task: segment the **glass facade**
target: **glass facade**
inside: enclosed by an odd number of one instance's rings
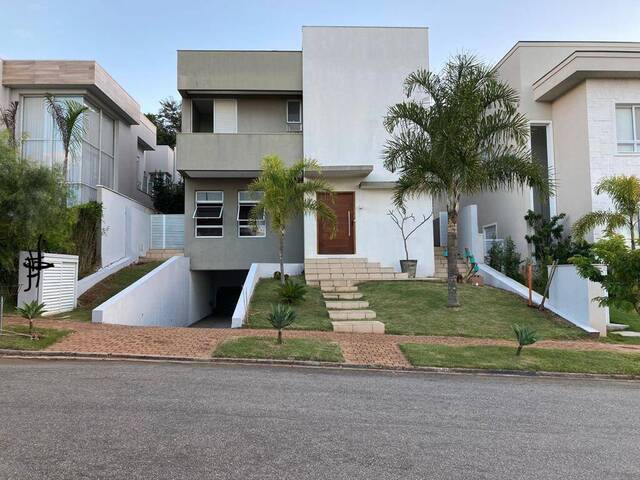
[[[56,96],[59,101],[73,100],[86,105],[88,109],[83,118],[85,134],[81,146],[69,155],[68,176],[72,197],[70,201],[75,204],[85,203],[96,199],[96,186],[100,184],[112,188],[114,187],[115,129],[115,121],[82,96]],[[24,96],[22,100],[22,152],[25,157],[49,166],[62,165],[64,160],[64,151],[58,130],[47,108],[44,96]]]

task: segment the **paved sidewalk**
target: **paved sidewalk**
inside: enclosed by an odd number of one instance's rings
[[[197,358],[209,358],[218,344],[231,338],[245,336],[274,336],[276,331],[267,329],[231,329],[136,327],[98,324],[50,319],[38,319],[35,324],[40,327],[69,329],[75,331],[48,348],[48,351],[71,353],[98,353],[188,357]],[[425,343],[456,346],[484,345],[515,346],[515,341],[505,340],[458,337],[358,334],[311,331],[287,330],[284,335],[289,338],[312,338],[333,341],[340,345],[346,362],[355,365],[377,365],[389,367],[403,367],[410,366],[397,345],[405,343]],[[630,353],[640,353],[640,345],[613,344],[601,343],[592,340],[576,341],[547,340],[536,343],[535,348],[553,348],[610,351]],[[7,323],[25,323],[22,319],[10,316]]]

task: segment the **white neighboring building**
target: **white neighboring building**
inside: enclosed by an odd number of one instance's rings
[[[550,198],[542,198],[530,189],[482,194],[464,199],[463,205],[477,204],[480,230],[488,237],[495,235],[499,240],[511,236],[523,254],[530,252],[524,237],[528,232],[523,217],[530,208],[547,217],[566,212],[565,231],[570,234],[570,225],[587,212],[611,208],[611,200],[606,196],[599,196],[594,193],[594,187],[602,178],[618,174],[640,175],[640,43],[622,42],[518,42],[496,66],[500,77],[520,93],[520,109],[531,122],[531,148],[535,159],[550,169],[556,181],[556,195]],[[597,239],[602,233],[598,231],[588,239]]]

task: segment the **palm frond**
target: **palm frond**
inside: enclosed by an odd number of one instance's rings
[[[572,226],[572,232],[575,237],[583,237],[589,232],[600,226],[604,227],[607,233],[614,233],[616,229],[626,226],[628,222],[627,218],[621,213],[617,212],[601,211],[594,211],[586,214],[576,221]]]

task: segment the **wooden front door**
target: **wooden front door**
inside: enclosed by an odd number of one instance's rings
[[[332,238],[332,231],[331,226],[318,218],[317,224],[318,238],[318,254],[355,254],[355,192],[337,192],[332,195],[326,194],[318,194],[318,201],[323,202],[335,211],[336,219],[336,229],[335,234]]]

